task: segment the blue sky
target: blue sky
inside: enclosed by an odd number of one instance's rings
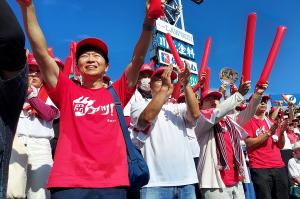
[[[198,5],[189,0],[182,0],[186,31],[194,35],[196,62],[200,64],[206,38],[212,35],[212,45],[209,60],[209,65],[212,71],[211,80],[211,87],[219,87],[220,83],[218,75],[221,68],[226,67],[231,67],[240,72],[242,67],[246,24],[249,12],[257,12],[257,21],[252,71],[253,88],[260,75],[275,36],[277,26],[282,25],[287,26],[287,30],[269,80],[270,85],[267,92],[271,94],[290,93],[299,93],[300,77],[299,79],[300,58],[300,14],[299,10],[300,0],[230,0],[226,1],[216,0],[205,0],[203,4]],[[108,74],[114,80],[118,78],[130,60],[136,42],[141,31],[144,14],[144,0],[115,1],[93,0],[41,0],[35,1],[38,19],[47,40],[48,46],[54,48],[54,54],[64,60],[69,52],[69,43],[73,40],[77,41],[88,36],[98,37],[106,41],[109,46],[110,67]],[[21,17],[20,11],[14,0],[8,0],[20,21]]]

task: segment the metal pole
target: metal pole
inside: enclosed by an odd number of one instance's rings
[[[181,0],[178,0],[178,3],[180,8],[180,12],[181,18],[180,16],[181,20],[181,29],[185,31],[184,19],[183,14],[183,9]]]

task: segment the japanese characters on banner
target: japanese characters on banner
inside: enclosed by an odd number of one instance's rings
[[[175,39],[174,38],[174,43],[178,52],[180,56],[186,57],[193,60],[195,59],[195,55],[193,46],[189,44],[179,41],[181,40]],[[162,33],[158,32],[157,33],[155,38],[157,42],[157,46],[155,46],[169,51],[170,49],[167,42],[165,37]]]
[[[169,33],[172,35],[175,46],[182,61],[187,61],[189,64],[190,72],[191,70],[190,84],[193,88],[197,84],[198,80],[198,69],[197,64],[195,60],[194,44],[193,35],[181,29],[162,20],[158,19],[156,22],[155,31],[153,31],[152,40],[152,49],[150,49],[150,58],[155,58],[157,61],[157,66],[173,64],[175,66],[177,66],[176,62],[171,52],[167,41],[164,33]]]

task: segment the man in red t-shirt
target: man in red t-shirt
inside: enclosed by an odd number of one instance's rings
[[[255,190],[257,199],[279,199],[288,198],[288,179],[284,167],[285,166],[280,154],[280,149],[283,148],[285,141],[283,134],[285,128],[280,129],[280,133],[278,135],[278,139],[274,139],[274,135],[279,124],[276,121],[274,124],[265,116],[265,112],[267,108],[267,103],[270,98],[268,96],[264,96],[254,116],[243,128],[248,132],[248,136],[245,141],[247,147],[247,151],[249,159],[249,164],[251,175]]]
[[[76,62],[83,81],[81,86],[76,85],[69,78],[59,71],[58,66],[48,54],[46,42],[43,34],[36,19],[34,8],[32,2],[25,4],[24,1],[18,1],[21,8],[27,33],[33,53],[40,67],[49,95],[60,111],[60,133],[55,156],[53,168],[49,177],[48,183],[48,187],[51,191],[52,197],[59,199],[62,198],[90,198],[95,197],[109,199],[119,199],[126,198],[127,187],[129,186],[126,147],[116,111],[113,98],[110,93],[103,85],[103,77],[108,68],[109,61],[108,56],[108,48],[104,41],[96,38],[88,38],[81,41],[77,44],[76,55]],[[155,20],[150,19],[146,16],[144,20],[143,31],[135,47],[131,61],[127,67],[119,80],[115,81],[112,85],[118,96],[123,107],[125,106],[134,92],[140,68],[144,62],[144,59],[151,40],[151,33]]]

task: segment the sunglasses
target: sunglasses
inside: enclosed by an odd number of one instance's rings
[[[264,103],[267,104],[268,100],[266,99],[262,99],[260,103]]]

